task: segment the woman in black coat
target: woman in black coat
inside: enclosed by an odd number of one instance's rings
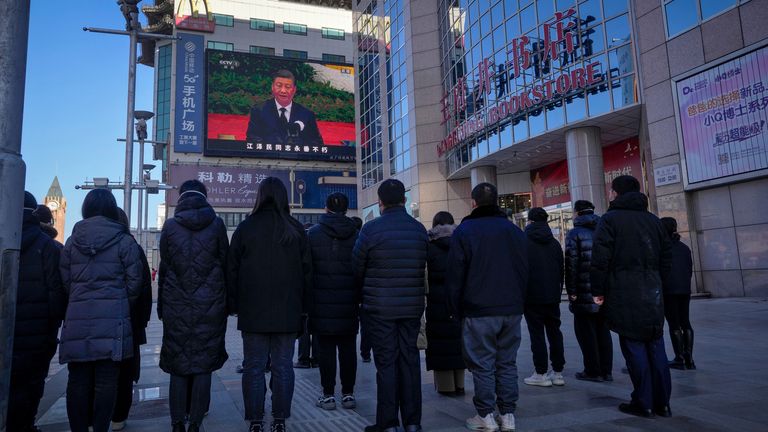
[[[163,340],[160,358],[160,368],[171,375],[169,394],[170,413],[174,432],[184,431],[184,423],[187,410],[187,395],[191,388],[191,403],[189,409],[189,432],[198,431],[210,401],[211,372],[221,368],[228,357],[225,348],[225,336],[227,320],[225,270],[228,241],[225,225],[207,201],[207,191],[204,185],[196,180],[189,180],[182,184],[174,217],[165,223],[162,230],[160,242],[161,263],[158,296],[158,314],[163,323]]]
[[[433,370],[436,389],[441,394],[464,394],[464,385],[465,365],[462,357],[461,338],[461,323],[450,318],[446,306],[445,278],[447,270],[447,260],[450,248],[451,236],[456,227],[453,216],[448,212],[442,211],[434,215],[432,229],[428,231],[430,241],[428,245],[427,253],[428,287],[426,312],[426,332],[427,338],[426,361],[427,370]]]
[[[271,358],[271,373],[273,431],[285,432],[285,420],[290,414],[294,385],[293,359],[295,340],[303,327],[303,320],[309,310],[309,292],[312,282],[312,261],[307,236],[302,225],[290,216],[287,192],[282,182],[278,178],[270,177],[260,182],[254,211],[238,227],[233,236],[227,261],[228,303],[230,312],[238,314],[238,329],[242,332],[244,356],[243,387],[245,419],[251,422],[250,432],[262,432],[263,428],[265,393],[266,388],[264,374],[267,362]]]
[[[68,302],[62,331],[59,358],[62,364],[68,364],[67,409],[71,430],[75,432],[87,432],[92,412],[94,432],[106,432],[109,428],[115,404],[120,367],[120,362],[133,356],[134,345],[130,311],[136,306],[141,290],[143,277],[140,248],[125,226],[118,222],[118,208],[114,197],[108,189],[94,189],[86,195],[82,208],[83,220],[77,223],[62,252],[60,263],[60,271]]]
[[[665,217],[660,219],[672,242],[672,268],[663,281],[664,310],[666,319],[669,326],[669,332],[675,356],[669,364],[671,368],[683,370],[688,369],[696,369],[692,356],[694,333],[690,323],[689,314],[689,306],[691,294],[691,281],[693,269],[691,250],[685,244],[680,241],[681,237],[677,232],[677,221],[671,217]]]

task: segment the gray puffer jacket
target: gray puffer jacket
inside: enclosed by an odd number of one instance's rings
[[[72,235],[67,241],[61,255],[60,270],[65,291],[68,296],[68,301],[64,324],[62,328],[59,355],[60,363],[106,360],[119,361],[133,356],[133,348],[130,309],[136,302],[142,287],[142,267],[139,246],[123,225],[109,218],[98,216],[80,221],[74,226]]]

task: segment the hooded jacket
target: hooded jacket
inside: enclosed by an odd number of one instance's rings
[[[547,222],[533,222],[525,227],[525,233],[528,240],[528,256],[529,270],[528,287],[526,299],[526,304],[555,304],[560,303],[562,290],[564,266],[563,252],[559,242],[555,239]]]
[[[175,375],[189,375],[210,373],[221,368],[228,357],[225,348],[225,336],[227,321],[225,270],[228,242],[225,224],[216,214],[203,195],[195,193],[188,193],[181,196],[172,219],[166,221],[162,230],[160,242],[161,261],[160,265],[158,313],[163,321],[163,340],[160,358],[160,368],[166,372]]]
[[[353,335],[357,333],[359,320],[358,300],[352,264],[352,252],[358,233],[354,223],[351,219],[342,214],[327,213],[321,216],[318,224],[309,229],[308,235],[313,265],[313,282],[311,295],[310,324],[314,334],[323,335]]]
[[[60,363],[106,360],[119,361],[133,356],[133,339],[130,312],[140,294],[143,277],[139,246],[123,225],[107,217],[96,216],[77,222],[62,252],[60,266],[61,277],[68,300],[65,318],[61,333],[61,345],[59,351]]]
[[[595,231],[590,274],[592,295],[605,297],[603,307],[609,327],[621,336],[640,341],[652,341],[662,336],[664,322],[662,292],[662,282],[671,269],[671,242],[658,217],[647,211],[648,201],[645,195],[639,192],[632,192],[621,195],[611,202],[609,209],[601,219]]]
[[[23,365],[36,361],[48,363],[55,353],[57,345],[57,333],[63,319],[66,302],[59,271],[60,250],[55,241],[42,232],[37,219],[31,211],[25,210],[23,221],[15,322],[13,348],[13,365]]]
[[[457,320],[451,319],[447,306],[446,276],[448,268],[448,260],[452,235],[457,225],[439,225],[428,231],[430,240],[427,252],[427,268],[428,286],[426,316],[426,333],[427,337],[426,362],[427,370],[453,370],[466,368],[462,357],[461,338],[461,323]]]
[[[664,295],[685,295],[691,293],[691,281],[693,270],[691,251],[687,245],[680,241],[681,236],[677,233],[673,233],[671,237],[671,257],[672,255],[671,269],[663,281]]]
[[[569,231],[566,238],[565,257],[565,280],[566,290],[569,296],[576,296],[576,300],[570,302],[569,307],[572,313],[597,313],[600,307],[594,303],[590,280],[590,270],[592,258],[593,240],[594,233],[600,218],[592,213],[578,216],[573,220],[574,228]]]
[[[353,253],[357,287],[361,287],[363,311],[381,319],[393,320],[402,319],[420,319],[424,311],[424,279],[428,239],[426,230],[422,224],[408,214],[404,206],[396,206],[385,209],[380,216],[364,225],[356,242]]]
[[[509,221],[498,206],[482,206],[474,209],[470,215],[466,217],[454,232],[451,243],[447,275],[449,313],[455,317],[472,317],[522,315],[528,282],[528,266],[527,243],[525,235],[516,225]]]

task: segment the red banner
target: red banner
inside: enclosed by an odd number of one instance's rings
[[[641,186],[641,191],[644,191],[642,177],[642,164],[637,136],[633,137],[602,148],[603,152],[604,175],[606,187],[606,196],[610,197],[611,183],[613,179],[621,175],[630,175],[640,180]]]
[[[571,201],[570,194],[567,160],[563,160],[531,171],[532,193],[532,207],[545,207]]]

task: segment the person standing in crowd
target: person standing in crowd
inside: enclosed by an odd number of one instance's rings
[[[294,364],[294,368],[304,369],[315,368],[319,366],[319,347],[318,340],[310,328],[308,319],[304,319],[302,326],[303,325],[302,333],[298,340],[298,353],[297,360]],[[308,222],[302,225],[307,234],[314,224]]]
[[[516,359],[521,340],[521,325],[528,282],[528,261],[526,236],[498,207],[498,194],[495,185],[481,182],[472,191],[472,211],[453,233],[448,264],[448,310],[451,315],[462,320],[462,339],[464,360],[473,377],[475,393],[473,400],[477,415],[467,420],[466,425],[470,430],[503,431],[515,431],[515,413],[518,391]],[[498,406],[500,417],[494,418],[494,405]]]
[[[227,324],[227,295],[225,274],[228,239],[225,225],[207,201],[207,188],[197,180],[189,180],[182,183],[174,217],[164,223],[160,239],[160,262],[158,290],[158,317],[163,321],[163,336],[159,367],[165,372],[170,374],[169,403],[173,432],[185,432],[185,419],[187,412],[187,398],[190,393],[189,420],[188,432],[198,432],[210,402],[211,374],[222,367],[228,356],[225,349],[225,335]]]
[[[362,316],[360,322],[360,355],[363,363],[371,363],[371,347],[366,336],[362,326]],[[362,229],[363,224],[363,220],[356,216],[350,218],[353,222],[358,232]]]
[[[600,310],[600,306],[595,304],[591,290],[590,275],[594,232],[600,218],[594,214],[594,204],[585,200],[579,200],[574,203],[574,210],[578,216],[573,220],[574,228],[569,231],[566,238],[565,257],[565,284],[569,299],[569,308],[574,316],[574,331],[583,356],[583,370],[575,374],[576,379],[590,381],[613,381],[612,373],[613,347],[611,336],[604,315]]]
[[[230,314],[238,314],[238,329],[242,332],[244,356],[244,369],[242,384],[246,420],[250,421],[250,432],[260,432],[264,430],[263,420],[266,388],[264,371],[271,358],[272,416],[271,432],[282,432],[286,430],[286,419],[290,417],[295,378],[292,363],[296,338],[302,331],[303,315],[308,311],[312,277],[311,253],[306,234],[301,224],[290,216],[287,192],[282,182],[275,177],[268,177],[260,183],[253,212],[237,228],[232,238],[227,261],[228,305]]]
[[[55,240],[55,244],[61,248],[64,246],[59,242],[54,239],[58,236],[58,232],[54,226],[53,216],[51,211],[46,205],[38,204],[34,213],[38,219],[40,224],[41,231],[50,237]]]
[[[377,401],[376,424],[365,428],[366,432],[394,432],[399,425],[398,410],[406,432],[419,432],[422,414],[420,360],[417,340],[424,308],[424,274],[427,254],[428,236],[423,225],[407,213],[405,207],[406,198],[404,185],[399,180],[387,179],[377,188],[381,216],[363,226],[353,251],[357,284],[362,290],[362,302],[363,326],[372,346],[377,373]]]
[[[464,386],[465,366],[461,349],[461,323],[450,317],[446,305],[447,301],[446,278],[451,237],[456,227],[453,216],[449,212],[441,211],[434,216],[431,229],[428,234],[430,240],[427,252],[428,287],[426,315],[426,334],[428,343],[426,351],[426,369],[434,371],[434,378],[436,389],[440,394],[449,395],[464,395]]]
[[[310,327],[318,344],[318,356],[322,388],[323,392],[315,405],[326,410],[336,409],[335,389],[336,379],[337,352],[342,394],[341,404],[343,408],[352,409],[356,407],[354,394],[357,366],[356,340],[359,320],[359,307],[352,265],[352,251],[358,235],[358,231],[353,221],[345,215],[348,209],[349,201],[345,194],[337,192],[329,195],[326,200],[325,214],[321,216],[318,224],[308,230],[308,236],[312,254],[313,268],[313,283],[311,296]]]
[[[59,354],[60,363],[68,365],[69,372],[67,388],[67,412],[72,432],[86,432],[92,415],[94,432],[105,432],[109,429],[116,400],[121,361],[133,357],[134,349],[130,311],[135,307],[142,288],[143,276],[140,248],[125,226],[118,222],[118,208],[114,197],[108,189],[94,189],[87,194],[82,205],[82,220],[75,225],[61,255],[60,271],[68,303],[61,335]]]
[[[124,430],[133,400],[133,384],[139,380],[141,367],[140,346],[147,343],[146,334],[146,328],[150,319],[152,306],[152,293],[150,269],[143,249],[139,246],[143,277],[142,282],[142,288],[136,303],[130,312],[134,347],[132,357],[124,360],[120,363],[120,372],[117,390],[117,397],[111,425],[113,431],[119,431]],[[126,213],[118,207],[118,221],[130,231],[130,223]]]
[[[615,197],[606,213],[601,219],[595,232],[591,266],[592,291],[596,304],[604,306],[607,321],[610,328],[619,335],[620,344],[634,388],[630,402],[620,404],[618,409],[625,413],[642,417],[671,416],[669,404],[671,389],[670,374],[663,339],[664,313],[662,295],[662,283],[668,276],[671,266],[671,242],[660,220],[648,210],[648,199],[640,190],[640,184],[636,178],[624,175],[613,179],[611,188]]]
[[[542,207],[534,207],[528,213],[529,223],[524,230],[528,241],[528,254],[529,272],[528,285],[524,315],[529,331],[535,371],[531,376],[524,379],[524,384],[545,387],[566,385],[562,372],[565,364],[563,338],[560,328],[560,305],[563,282],[564,264],[563,252],[559,242],[555,239],[547,222],[548,214]],[[553,369],[548,372],[547,357],[547,346],[544,333],[549,342],[549,358]]]
[[[35,423],[39,404],[44,392],[45,382],[51,361],[57,349],[57,333],[63,317],[66,301],[59,272],[60,248],[50,235],[41,230],[43,225],[36,215],[38,207],[35,197],[30,192],[25,192],[21,236],[21,249],[19,266],[13,346],[8,399],[8,410],[5,427],[8,431],[29,432],[40,432]]]
[[[672,242],[671,251],[672,257],[671,270],[663,281],[664,311],[669,327],[669,332],[675,357],[668,365],[672,368],[681,370],[688,369],[696,369],[692,356],[694,336],[689,317],[689,308],[691,293],[691,280],[693,272],[693,267],[691,251],[687,245],[680,241],[681,237],[677,232],[677,221],[671,217],[663,217],[661,221]]]

